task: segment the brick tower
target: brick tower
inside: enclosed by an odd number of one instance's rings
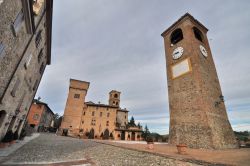
[[[68,96],[64,112],[63,118],[60,129],[68,129],[69,134],[71,134],[78,133],[80,128],[81,119],[83,111],[85,99],[89,86],[89,82],[82,81],[71,79],[70,78],[70,83]]]
[[[111,90],[113,91],[109,92],[109,105],[111,106],[115,106],[119,107],[120,105],[120,94],[121,92],[115,90]]]
[[[192,148],[212,148],[216,149],[233,148],[237,148],[236,140],[234,134],[227,116],[224,100],[221,90],[215,66],[206,33],[207,33],[208,29],[189,14],[187,13],[165,31],[161,34],[164,40],[167,68],[168,91],[169,95],[170,123],[169,144],[178,144],[183,143]]]

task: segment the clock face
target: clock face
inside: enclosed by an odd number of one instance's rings
[[[204,46],[200,45],[200,50],[203,56],[206,57],[208,56],[208,54]]]
[[[176,47],[178,48],[174,49],[173,54],[172,52],[173,59],[179,59],[182,55],[184,51],[185,50],[181,47]]]

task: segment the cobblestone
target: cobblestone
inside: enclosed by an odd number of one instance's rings
[[[77,160],[84,160],[89,161],[84,165],[113,166],[166,166],[170,165],[173,166],[177,165],[179,166],[183,165],[188,166],[194,166],[197,164],[190,163],[168,158],[155,155],[143,152],[140,152],[98,143],[90,140],[82,140],[68,137],[56,136],[53,134],[41,134],[39,137],[31,141],[10,155],[3,164],[13,164],[11,165],[20,164],[46,164],[74,161]]]

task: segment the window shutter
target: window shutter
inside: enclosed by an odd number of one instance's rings
[[[4,51],[4,46],[1,42],[0,45],[0,58],[3,53]]]
[[[16,92],[20,84],[20,80],[19,77],[16,81],[16,82],[11,92],[11,94],[14,98],[16,94]]]
[[[38,56],[38,62],[39,64],[43,55],[43,48],[42,48],[39,53]]]
[[[42,36],[41,38],[41,36],[42,30],[39,30],[36,36],[35,41],[36,47],[38,48],[40,44]]]
[[[33,87],[33,91],[36,89],[38,84],[38,80],[36,80]]]
[[[19,30],[20,30],[23,20],[24,16],[23,18],[23,11],[21,10],[18,14],[15,20],[12,25],[14,36],[16,37]]]
[[[42,74],[44,69],[44,63],[43,62],[41,66],[40,67],[40,71],[39,69],[40,74]]]
[[[27,58],[25,64],[25,68],[27,69],[29,65],[33,55],[31,53]]]

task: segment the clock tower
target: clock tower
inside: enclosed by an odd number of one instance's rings
[[[167,68],[168,91],[169,95],[170,122],[169,137],[169,144],[185,144],[189,147],[194,148],[211,148],[215,149],[236,148],[237,144],[235,137],[228,118],[224,102],[224,98],[222,94],[215,66],[207,37],[207,33],[208,29],[188,13],[187,13],[161,34],[164,40]]]

